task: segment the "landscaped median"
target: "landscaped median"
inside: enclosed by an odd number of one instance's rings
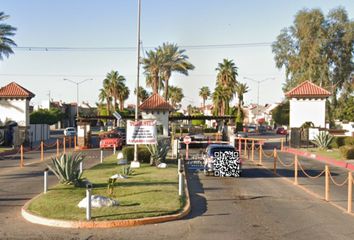
[[[115,184],[113,194],[109,194],[107,187],[109,177],[120,172],[124,166],[118,166],[116,157],[113,155],[106,158],[102,164],[99,164],[90,169],[84,171],[83,177],[88,179],[93,185],[92,194],[105,196],[113,199],[119,201],[119,206],[96,208],[92,208],[92,221],[86,221],[85,218],[86,209],[77,206],[80,201],[85,197],[85,186],[81,187],[77,187],[59,184],[53,187],[45,194],[41,194],[30,201],[22,208],[22,215],[29,221],[35,223],[51,226],[81,228],[130,226],[168,221],[182,218],[190,212],[190,202],[187,186],[185,189],[185,197],[181,198],[178,194],[178,182],[177,165],[171,162],[167,161],[168,167],[164,169],[153,167],[147,164],[143,164],[125,179],[118,179]]]

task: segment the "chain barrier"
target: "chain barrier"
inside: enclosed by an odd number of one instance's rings
[[[25,153],[26,152],[29,152],[36,151],[40,150],[41,146],[42,145],[37,145],[39,146],[32,148],[34,147],[30,148],[32,147],[28,147],[23,149]]]
[[[5,156],[4,155],[2,159],[7,159],[11,160],[15,158],[15,157],[19,157],[15,155],[18,155],[20,153],[21,149],[19,148],[16,153],[9,155]],[[11,157],[6,157],[9,156]]]
[[[262,153],[263,153],[265,157],[269,158],[274,157],[273,151],[268,155],[262,148]]]
[[[348,177],[345,179],[343,183],[340,183],[336,182],[332,176],[330,170],[329,173],[330,178],[335,185],[339,187],[341,187],[345,185],[348,181]]]
[[[285,167],[292,167],[295,163],[295,161],[291,162],[293,163],[288,164],[284,163],[280,158],[279,156],[275,157],[277,158],[278,161],[279,159],[280,164],[284,166]]]
[[[55,142],[52,144],[48,144],[44,143],[44,147],[50,148],[56,146],[57,143]]]
[[[255,145],[254,150],[255,151],[259,151],[260,147],[260,146],[259,144],[257,148]]]
[[[298,165],[303,173],[304,173],[304,175],[310,178],[315,179],[320,177],[321,176],[325,173],[325,170],[324,170],[319,174],[315,176],[312,176],[306,173],[306,172],[303,168],[300,162],[300,160],[298,160]]]

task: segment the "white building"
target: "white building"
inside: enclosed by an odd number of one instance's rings
[[[141,111],[142,117],[144,119],[150,119],[157,120],[157,133],[166,136],[168,136],[169,128],[169,112],[174,110],[172,109],[175,109],[158,94],[156,93],[154,94],[153,94],[147,99],[139,106],[139,110]]]
[[[1,88],[0,89],[0,122],[4,124],[5,122],[10,120],[16,122],[20,126],[26,127],[29,126],[29,103],[31,99],[35,96],[33,93],[14,82],[13,82]]]
[[[312,122],[314,125],[314,127],[318,127],[325,128],[326,126],[325,122],[326,104],[326,99],[331,95],[330,92],[314,84],[309,81],[305,81],[285,94],[289,98],[290,102],[290,117],[289,122],[290,128],[298,128],[302,126],[305,122]]]

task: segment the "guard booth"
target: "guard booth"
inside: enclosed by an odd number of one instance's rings
[[[91,147],[91,131],[90,122],[80,121],[79,121],[77,125],[77,148],[80,149],[87,149]]]

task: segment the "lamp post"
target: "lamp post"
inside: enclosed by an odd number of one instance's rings
[[[260,84],[268,80],[273,80],[276,78],[272,77],[261,80],[257,80],[247,77],[242,77],[245,79],[250,80],[257,83],[258,84],[257,87],[257,113],[256,117],[258,117],[259,111],[259,94]]]
[[[92,80],[94,79],[87,79],[80,81],[75,81],[68,79],[64,78],[63,80],[65,81],[72,82],[70,83],[76,84],[77,88],[77,115],[76,113],[77,117],[77,122],[79,118],[79,85],[87,81]]]

